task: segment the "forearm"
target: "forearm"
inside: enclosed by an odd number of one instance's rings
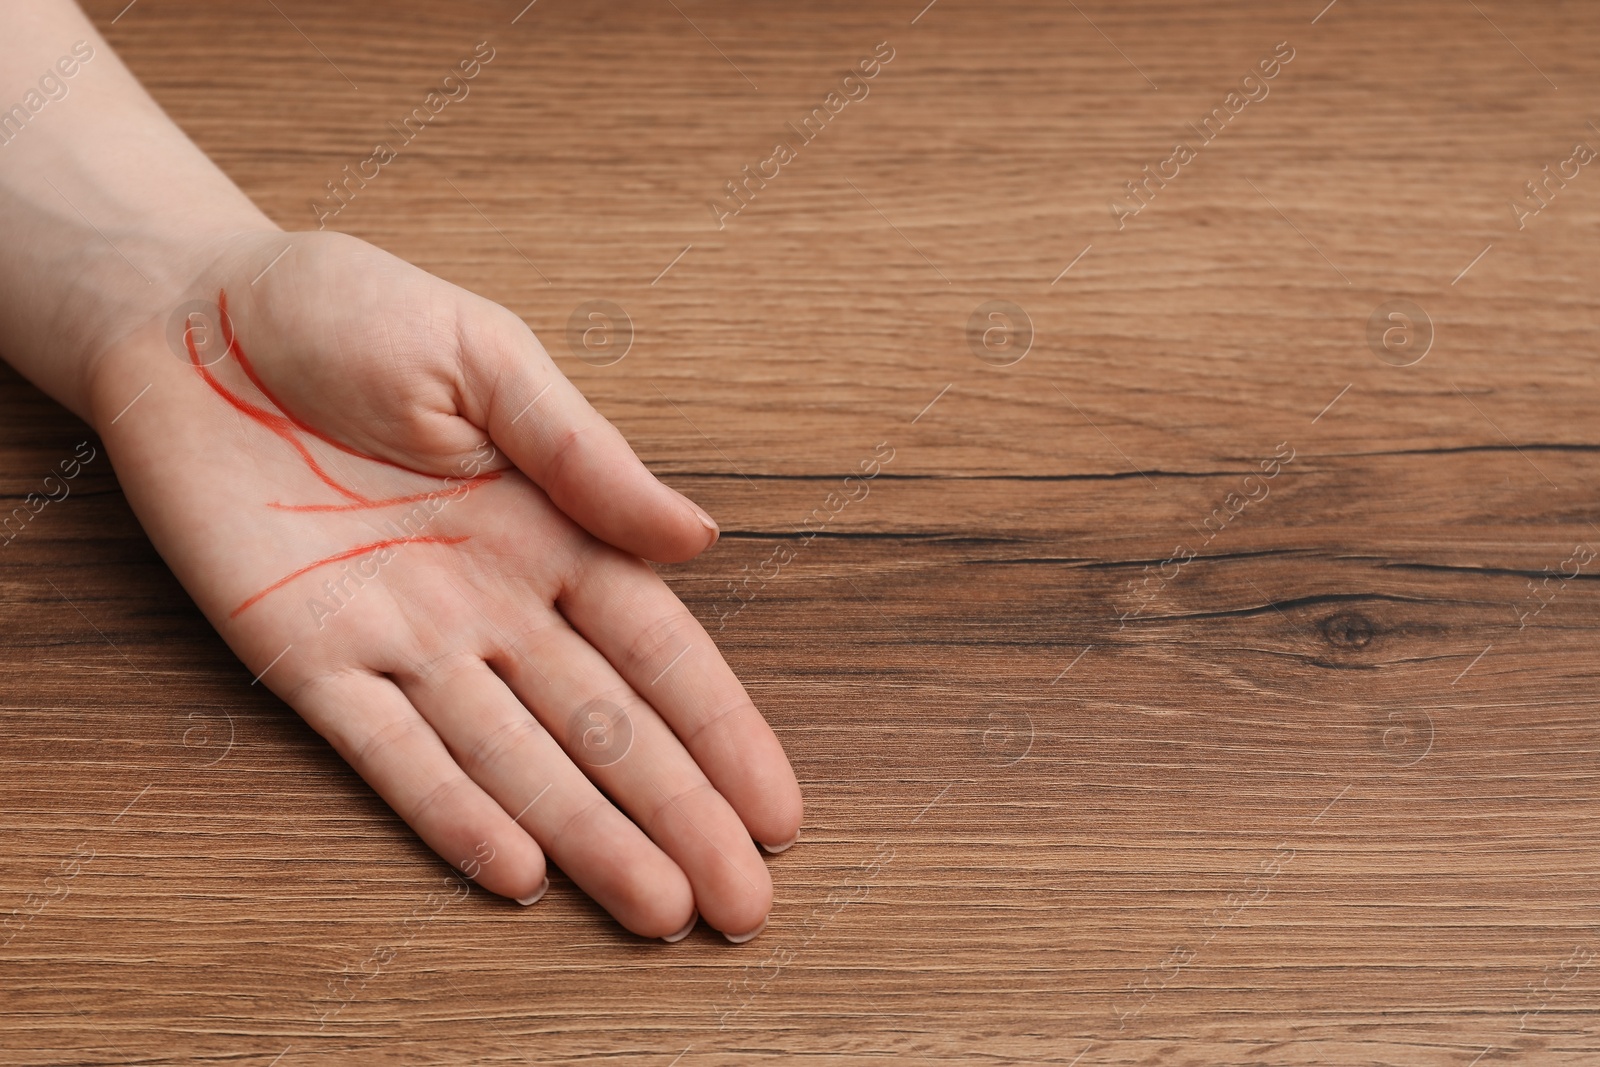
[[[97,358],[121,337],[190,297],[186,289],[229,234],[274,226],[159,108],[71,0],[12,0],[0,32],[0,274],[0,355],[53,397],[87,420],[90,416],[90,386]]]

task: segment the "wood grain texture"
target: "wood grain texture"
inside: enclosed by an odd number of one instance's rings
[[[727,532],[707,558],[662,570],[720,643],[791,752],[808,800],[802,844],[770,861],[779,900],[765,935],[735,948],[704,928],[674,947],[628,937],[563,879],[531,910],[480,893],[438,905],[447,871],[323,743],[233,660],[143,538],[102,455],[0,552],[1,912],[49,902],[0,952],[0,1063],[522,1063],[708,1067],[740,1064],[1591,1064],[1600,1060],[1600,802],[1596,574],[1600,442],[1594,437],[1600,173],[1584,166],[1522,230],[1509,203],[1581,141],[1598,147],[1600,23],[1586,4],[1308,2],[903,4],[576,3],[393,4],[139,2],[95,0],[90,12],[163,105],[272,216],[291,229],[315,225],[311,203],[482,40],[497,51],[473,86],[330,222],[518,311],[654,470],[712,510]],[[90,434],[7,370],[0,373],[0,486],[8,512]],[[707,205],[885,40],[894,60],[721,229]],[[1107,206],[1285,40],[1295,58],[1121,229]],[[624,307],[634,340],[620,363],[593,367],[567,346],[568,316],[591,299]],[[1400,368],[1369,346],[1369,317],[1388,300],[1411,300],[1433,324],[1427,356]],[[977,358],[968,319],[992,299],[1017,304],[1032,322],[1032,348],[1009,367]],[[837,506],[844,479],[883,442],[894,454],[865,497]],[[786,543],[797,557],[774,576],[762,563]],[[798,532],[819,507],[831,518],[813,540]]]

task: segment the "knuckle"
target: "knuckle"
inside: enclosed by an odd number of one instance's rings
[[[473,744],[464,755],[463,760],[469,772],[488,770],[526,746],[537,743],[544,733],[530,714],[512,718],[496,727]]]
[[[582,446],[589,428],[585,425],[573,423],[568,425],[558,432],[551,444],[545,466],[546,479],[553,484],[559,484],[575,458],[581,454]]]
[[[647,822],[647,832],[659,826],[664,816],[670,813],[675,813],[694,826],[694,820],[684,809],[684,802],[694,798],[698,793],[716,792],[709,781],[700,781],[670,794],[662,791],[660,801],[650,811]],[[650,836],[655,837],[655,833],[651,831]]]
[[[412,675],[416,681],[430,688],[436,689],[483,664],[479,656],[459,651],[451,651],[435,657],[416,662],[411,669]]]
[[[563,841],[571,831],[585,831],[598,821],[602,821],[610,804],[603,796],[596,795],[591,797],[550,831],[547,848],[553,853],[558,853],[561,849]],[[587,838],[597,836],[591,833],[581,833],[580,837]]]
[[[349,745],[349,761],[360,769],[376,766],[388,759],[391,753],[398,749],[403,750],[404,745],[415,738],[419,729],[427,729],[426,724],[418,717],[409,715],[396,717]]]
[[[447,809],[450,803],[460,797],[472,784],[464,776],[454,775],[437,782],[412,803],[402,815],[408,824],[415,826],[436,810]]]
[[[754,712],[754,706],[747,696],[742,694],[709,711],[701,717],[680,736],[686,748],[692,748],[707,732],[720,727],[733,717]]]
[[[686,623],[688,616],[684,613],[674,611],[647,622],[628,643],[626,654],[629,668],[640,675],[650,674],[651,670],[660,671],[674,657],[680,655],[693,638],[692,631]]]

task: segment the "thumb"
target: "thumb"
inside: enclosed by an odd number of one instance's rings
[[[656,478],[638,458],[620,432],[595,409],[559,369],[526,324],[508,312],[516,326],[477,337],[465,336],[464,357],[472,419],[488,432],[493,443],[565,513],[594,536],[632,554],[658,562],[682,562],[698,555],[716,541],[719,527],[703,509]]]

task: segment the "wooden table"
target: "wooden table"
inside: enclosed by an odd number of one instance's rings
[[[448,869],[220,643],[144,539],[102,455],[0,552],[1,911],[47,903],[0,952],[0,1062],[21,1064],[154,1063],[923,1064],[1594,1064],[1600,1056],[1600,820],[1595,382],[1600,176],[1573,147],[1598,148],[1600,24],[1585,5],[1478,2],[1006,3],[739,5],[702,2],[401,4],[93,0],[91,14],[172,115],[286,228],[315,226],[313,206],[485,41],[493,60],[327,222],[518,311],[654,470],[712,510],[727,531],[714,552],[663,573],[716,636],[795,760],[809,806],[801,845],[770,860],[778,900],[766,934],[737,948],[703,927],[675,947],[629,937],[561,877],[538,907],[442,892]],[[9,371],[0,373],[0,484],[9,510],[91,434]],[[583,347],[591,301],[611,301],[612,349]],[[875,455],[888,458],[863,495],[843,480]]]

